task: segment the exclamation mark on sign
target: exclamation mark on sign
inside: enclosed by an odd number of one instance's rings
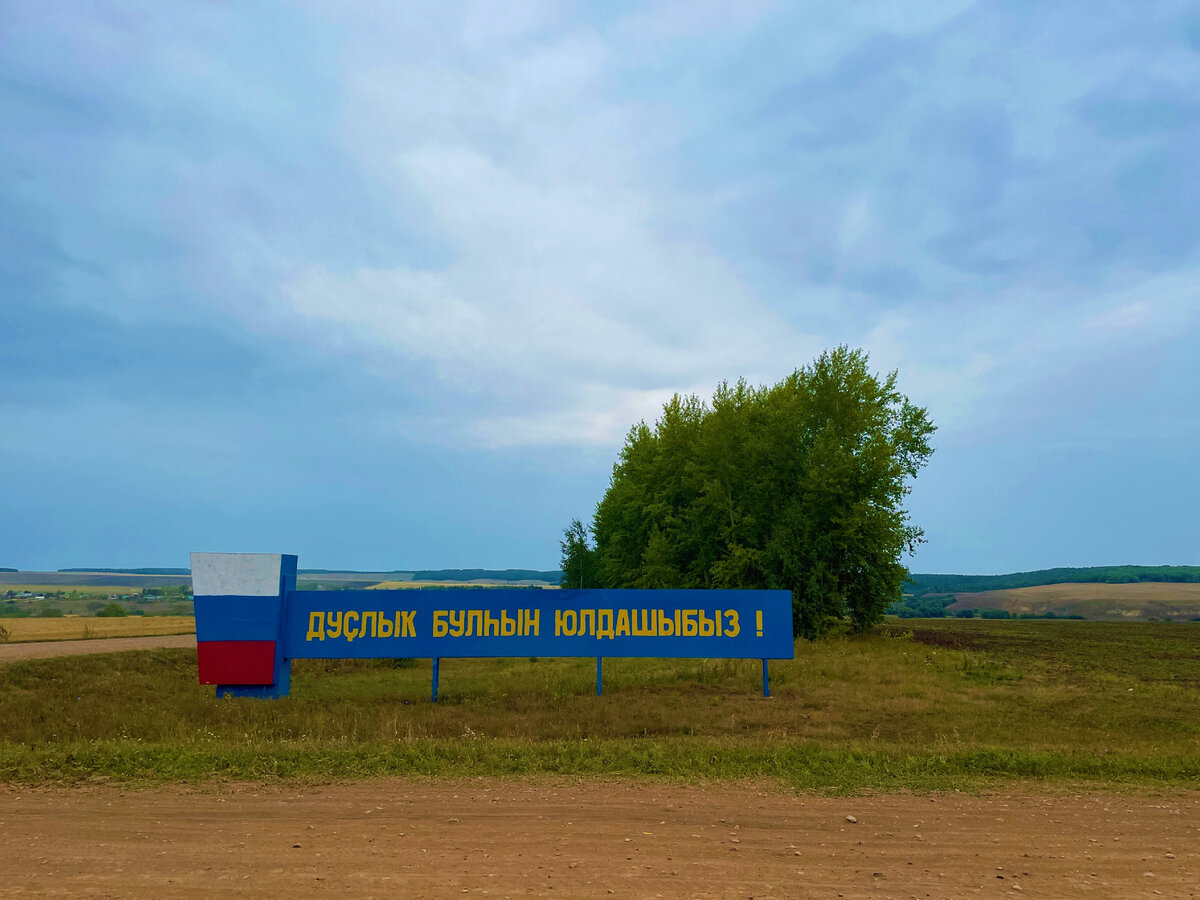
[[[763,615],[761,610],[756,612],[756,626],[757,636],[761,637],[763,634]]]

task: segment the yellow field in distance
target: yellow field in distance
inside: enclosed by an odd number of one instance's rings
[[[125,617],[103,617],[0,618],[0,628],[6,629],[9,635],[7,642],[13,643],[20,642],[74,640],[89,638],[152,636],[193,633],[195,629],[195,619],[190,616],[129,616]]]
[[[496,587],[521,586],[523,583],[516,583],[488,580],[483,581],[463,582],[439,581],[386,581],[369,587],[368,590],[387,590],[434,587],[451,588],[474,587]],[[555,588],[559,586],[548,586]]]

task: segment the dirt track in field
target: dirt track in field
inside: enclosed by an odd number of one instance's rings
[[[0,663],[28,659],[59,657],[73,655],[107,653],[129,650],[140,650],[164,648],[194,648],[196,644],[196,634],[173,635],[58,641],[50,641],[19,643],[0,643]]]
[[[267,897],[315,895],[366,897],[772,897],[861,898],[908,897],[1195,897],[1200,895],[1200,795],[1048,795],[1017,793],[980,797],[959,795],[822,798],[737,786],[700,788],[630,782],[382,781],[346,785],[173,787],[130,791],[107,785],[76,789],[0,788],[0,896],[143,897]]]

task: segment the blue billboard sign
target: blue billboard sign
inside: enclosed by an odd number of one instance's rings
[[[286,652],[291,658],[548,656],[553,657],[596,657],[793,658],[790,592],[784,591],[660,590],[552,590],[491,588],[485,589],[298,591],[288,593],[284,634]]]
[[[768,659],[794,658],[790,591],[761,590],[581,590],[486,588],[314,591],[295,591],[295,557],[263,554],[193,554],[193,574],[201,682],[217,684],[219,692],[248,696],[279,696],[287,694],[291,659],[330,658],[433,658],[435,699],[439,659],[458,657],[596,657],[599,678],[602,657],[747,658],[763,659],[765,694]]]

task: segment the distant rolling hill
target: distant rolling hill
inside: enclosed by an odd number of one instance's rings
[[[1164,618],[1188,620],[1200,615],[1200,566],[1143,566],[1123,565],[1080,568],[1058,568],[998,575],[910,574],[903,598],[889,607],[887,612],[904,618],[954,615],[966,610],[1003,610],[1013,615],[1039,616],[1047,614],[1111,620]]]
[[[1093,567],[1066,567],[998,575],[925,574],[910,574],[905,591],[915,596],[1006,590],[1065,583],[1078,584],[1088,583],[1133,584],[1144,582],[1183,583],[1200,583],[1200,566],[1146,566],[1122,565]]]
[[[1200,583],[1141,582],[1120,584],[1086,583],[1063,583],[1004,590],[954,593],[954,603],[945,608],[948,615],[960,610],[1004,609],[1015,615],[1032,614],[1078,615],[1090,619],[1111,621],[1157,619],[1187,620],[1200,616]]]

